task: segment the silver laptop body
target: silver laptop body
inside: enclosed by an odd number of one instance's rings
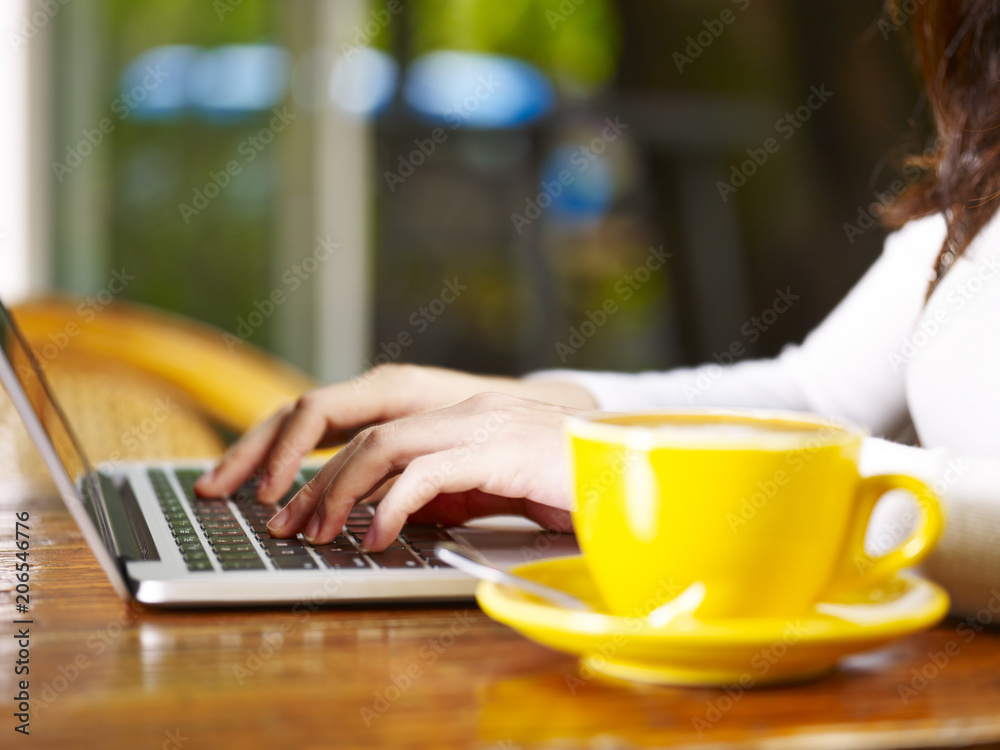
[[[265,518],[275,510],[257,504],[249,490],[232,497],[203,501],[194,497],[189,484],[210,462],[122,462],[95,472],[58,403],[47,380],[6,307],[0,301],[0,380],[46,465],[68,509],[118,595],[152,605],[181,606],[254,605],[296,603],[302,606],[341,602],[389,602],[470,599],[477,581],[437,561],[432,549],[436,541],[451,538],[474,547],[491,560],[505,566],[556,555],[577,554],[578,548],[572,535],[543,532],[515,521],[453,528],[408,525],[388,555],[362,554],[357,546],[371,510],[358,506],[335,544],[315,548],[296,540],[282,547],[262,530]],[[305,467],[298,480],[304,482],[310,469]]]

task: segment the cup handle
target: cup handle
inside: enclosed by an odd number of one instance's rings
[[[940,501],[933,491],[922,481],[904,475],[880,475],[862,479],[859,484],[855,515],[851,522],[846,549],[849,555],[830,588],[830,593],[840,593],[885,581],[902,568],[918,563],[931,551],[942,533],[944,522]],[[876,503],[886,492],[899,489],[910,492],[921,509],[921,518],[912,534],[895,549],[880,557],[872,557],[865,552],[864,539]]]

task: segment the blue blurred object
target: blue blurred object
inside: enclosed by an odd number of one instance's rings
[[[382,111],[392,99],[397,87],[399,78],[399,65],[388,53],[368,47],[356,47],[349,50],[335,62],[331,73],[329,94],[334,104],[345,112],[364,117],[371,116]]]
[[[546,160],[542,169],[543,185],[562,185],[559,195],[552,196],[552,218],[566,223],[579,223],[596,221],[605,215],[612,201],[615,191],[614,181],[611,169],[606,158],[582,148],[565,145],[555,149]],[[568,184],[560,181],[560,173],[569,172]]]
[[[134,114],[137,119],[150,120],[170,119],[182,116],[189,106],[187,93],[189,74],[201,51],[198,47],[186,45],[171,45],[152,48],[141,54],[129,64],[122,76],[119,106],[113,105],[112,109],[122,120]]]
[[[205,51],[199,57],[189,75],[188,88],[190,103],[209,119],[230,119],[244,116],[273,107],[284,98],[288,80],[289,54],[281,48],[271,45],[229,45]]]
[[[211,121],[231,121],[273,107],[283,99],[287,87],[289,56],[282,48],[271,45],[231,45],[205,50],[191,46],[172,45],[157,47],[147,50],[130,63],[123,74],[120,115],[123,107],[139,119],[160,120],[176,118],[195,111]]]
[[[555,102],[553,88],[544,74],[528,63],[509,57],[457,51],[440,51],[427,54],[415,60],[407,71],[403,94],[405,102],[417,112],[430,120],[450,124],[454,129],[463,125],[474,128],[505,128],[521,126],[532,122],[545,115]]]

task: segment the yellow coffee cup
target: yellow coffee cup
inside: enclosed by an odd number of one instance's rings
[[[857,461],[865,431],[848,423],[804,414],[765,411],[675,410],[652,413],[613,415],[602,413],[574,416],[568,421],[574,502],[573,523],[588,568],[610,611],[622,615],[643,615],[697,581],[704,583],[706,593],[698,615],[717,617],[790,616],[806,613],[825,597],[875,584],[923,558],[938,540],[943,524],[939,501],[925,484],[911,477],[891,475],[860,478]],[[864,536],[875,504],[884,493],[897,489],[911,492],[922,512],[916,530],[894,550],[874,559],[864,551]]]

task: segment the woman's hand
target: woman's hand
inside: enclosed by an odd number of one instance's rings
[[[272,535],[285,538],[300,532],[313,544],[326,544],[340,533],[355,502],[364,498],[379,500],[371,527],[361,545],[368,550],[382,550],[396,537],[407,519],[457,524],[476,517],[503,513],[524,515],[551,529],[570,530],[567,454],[563,422],[575,409],[494,393],[476,395],[456,405],[391,421],[363,430],[312,479],[267,526]]]
[[[477,394],[490,391],[580,408],[593,408],[597,405],[586,390],[574,384],[477,376],[449,370],[408,365],[385,365],[374,369],[351,381],[335,384],[309,392],[250,431],[234,444],[214,469],[198,480],[195,489],[204,496],[229,495],[252,476],[256,477],[258,499],[265,504],[275,504],[292,486],[302,458],[316,447],[327,447],[343,443],[357,428],[455,404]]]

